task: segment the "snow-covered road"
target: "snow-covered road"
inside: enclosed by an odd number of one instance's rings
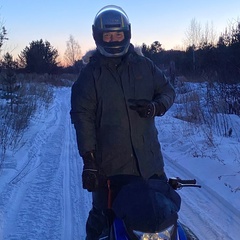
[[[91,204],[91,195],[86,191],[82,189],[81,178],[82,162],[78,154],[74,130],[71,124],[69,115],[70,103],[70,87],[55,90],[55,98],[51,108],[39,114],[31,123],[21,142],[21,146],[13,153],[8,153],[3,169],[0,173],[0,240],[84,240],[85,234],[85,223]],[[170,157],[165,156],[167,175],[189,178],[195,177],[203,187],[202,189],[184,189],[179,192],[183,199],[180,214],[181,221],[191,228],[201,240],[237,240],[236,236],[239,229],[239,209],[236,209],[223,199],[198,176],[191,173],[175,162]],[[227,226],[222,225],[224,221]]]
[[[183,188],[177,192],[182,196],[182,204],[181,209],[179,213],[179,218],[181,222],[190,227],[193,232],[201,239],[218,240],[226,239],[237,240],[236,236],[240,235],[239,228],[240,211],[236,208],[230,204],[212,189],[207,186],[204,182],[205,179],[201,179],[201,176],[197,176],[190,172],[186,169],[170,158],[165,154],[166,172],[172,176],[177,176],[183,179],[196,179],[197,183],[201,185],[201,188]]]
[[[9,161],[16,161],[16,165],[10,167],[1,172],[1,178],[4,178],[3,191],[1,191],[0,210],[0,218],[1,224],[0,239],[17,240],[32,240],[36,239],[40,240],[47,239],[56,240],[84,239],[85,231],[85,223],[91,203],[90,193],[82,190],[81,183],[81,175],[82,163],[77,151],[74,130],[70,122],[69,113],[70,88],[60,90],[56,91],[56,95],[61,93],[61,98],[56,98],[52,107],[45,113],[39,114],[39,118],[35,119],[25,137],[25,141],[23,145]]]

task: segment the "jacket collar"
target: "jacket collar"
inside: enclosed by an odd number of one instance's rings
[[[105,63],[113,62],[114,61],[118,62],[122,60],[122,59],[128,57],[126,56],[137,55],[143,56],[143,55],[142,51],[140,47],[134,47],[131,43],[128,51],[124,56],[115,58],[113,57],[106,57],[101,54],[97,49],[88,51],[82,58],[83,64],[85,65],[89,63],[90,61],[95,60],[95,61],[100,60],[100,62],[104,64]]]

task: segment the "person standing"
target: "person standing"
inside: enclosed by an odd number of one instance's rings
[[[140,54],[130,42],[131,36],[131,26],[127,14],[118,6],[111,5],[103,8],[96,15],[92,28],[93,35],[96,45],[96,50],[90,52],[85,58],[88,62],[81,72],[77,80],[72,86],[71,101],[71,119],[76,131],[77,142],[79,153],[83,160],[83,166],[82,179],[83,187],[92,193],[93,205],[86,224],[86,240],[93,240],[98,239],[106,225],[106,218],[102,213],[107,207],[107,190],[101,187],[103,180],[116,176],[134,176],[146,179],[155,177],[166,178],[163,159],[154,117],[164,115],[174,102],[175,96],[175,91],[160,69],[149,59]]]

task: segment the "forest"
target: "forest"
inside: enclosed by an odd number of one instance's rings
[[[214,36],[213,29],[207,26],[205,29],[200,29],[199,23],[193,19],[186,35],[187,42],[184,50],[165,50],[162,46],[161,41],[157,40],[149,45],[143,43],[141,47],[143,54],[153,60],[155,64],[164,70],[168,70],[168,74],[173,75],[182,75],[191,80],[198,81],[217,81],[230,84],[235,83],[239,83],[240,71],[240,20],[233,23],[219,36]],[[70,35],[64,57],[65,64],[64,65],[58,61],[59,54],[56,48],[50,44],[47,40],[43,41],[42,39],[33,41],[21,51],[17,59],[13,59],[13,56],[8,52],[3,55],[0,62],[1,72],[9,72],[6,74],[21,73],[52,74],[60,74],[65,73],[78,74],[82,68],[81,51],[81,47],[71,34]],[[0,30],[0,51],[4,43],[8,40],[6,27],[2,26]]]

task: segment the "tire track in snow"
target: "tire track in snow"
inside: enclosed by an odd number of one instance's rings
[[[7,211],[2,211],[3,218],[8,220],[4,222],[3,228],[6,233],[15,231],[11,230],[17,226],[18,222],[17,218],[26,197],[28,187],[26,183],[27,179],[32,179],[36,173],[36,172],[42,163],[40,159],[41,157],[41,150],[46,141],[50,135],[49,129],[54,128],[58,118],[57,115],[59,107],[59,103],[55,103],[52,110],[55,114],[47,114],[42,125],[32,126],[30,135],[28,132],[25,140],[24,149],[28,148],[28,151],[23,150],[20,148],[14,157],[17,162],[19,163],[19,167],[17,169],[17,173],[14,175],[1,193],[1,204]],[[5,239],[9,239],[8,237]]]
[[[16,173],[10,178],[10,182],[1,194],[0,199],[0,222],[2,225],[0,228],[0,239],[7,240],[40,240],[44,239],[53,240],[81,240],[85,239],[85,225],[91,205],[91,194],[82,188],[82,160],[79,156],[77,148],[75,130],[70,122],[70,117],[69,113],[70,107],[70,88],[56,89],[56,97],[53,102],[52,106],[40,121],[33,123],[27,132],[25,144],[16,153],[14,157],[21,162]]]
[[[239,231],[239,227],[240,211],[230,204],[212,189],[202,182],[203,181],[195,176],[182,166],[172,159],[166,155],[164,155],[166,162],[166,169],[168,173],[187,179],[187,178],[196,179],[198,184],[199,184],[203,187],[200,189],[182,189],[179,193],[182,197],[182,207],[180,211],[180,218],[200,239],[223,240],[236,240],[237,232]],[[226,223],[226,227],[224,228],[218,224],[218,219],[213,218],[218,214],[220,219],[224,218]]]
[[[64,141],[62,146],[61,161],[63,165],[64,174],[63,175],[63,203],[64,201],[63,208],[63,226],[62,231],[63,229],[62,236],[62,240],[69,239],[73,239],[72,234],[73,219],[72,218],[71,189],[70,168],[70,164],[71,158],[70,160],[70,155],[71,147],[70,149],[71,144],[70,137],[70,117],[68,113],[65,123],[65,130]],[[67,109],[63,112],[67,113]]]
[[[58,101],[55,100],[53,110],[44,122],[42,127],[33,135],[32,140],[36,139],[36,136],[46,136],[42,142],[36,141],[30,141],[30,150],[39,149],[36,153],[27,156],[35,156],[38,158],[32,158],[33,162],[38,161],[41,163],[37,169],[34,164],[29,164],[29,170],[25,175],[21,174],[14,178],[15,183],[9,185],[8,192],[11,195],[8,206],[4,208],[9,210],[6,215],[5,236],[7,240],[16,239],[20,240],[45,239],[61,239],[62,205],[61,203],[63,198],[62,187],[63,171],[60,160],[61,147],[63,138],[63,130],[66,125],[62,124],[61,121],[66,116],[65,112],[62,112],[60,107],[64,100]]]
[[[49,135],[52,133],[48,130],[56,126],[56,122],[57,122],[60,105],[61,104],[57,102],[57,104],[52,107],[48,112],[52,111],[57,114],[52,114],[48,115],[40,129],[35,129],[36,133],[32,134],[31,139],[32,140],[28,140],[29,149],[25,156],[26,160],[24,161],[24,159],[18,159],[24,162],[25,162],[25,163],[18,172],[11,180],[9,183],[12,184],[16,184],[28,174],[35,170],[37,168],[38,168],[41,163],[39,159],[40,152],[42,147],[49,137]]]
[[[85,239],[85,224],[91,204],[91,194],[82,188],[82,182],[81,178],[82,168],[82,160],[79,155],[76,142],[75,129],[71,123],[69,111],[70,111],[70,102],[62,104],[61,111],[64,113],[61,119],[61,125],[64,126],[64,133],[62,139],[60,159],[61,165],[63,172],[63,193],[62,200],[63,204],[62,208],[62,226],[61,230],[62,234],[61,239],[64,240],[72,240]]]
[[[72,214],[73,232],[72,239],[75,240],[81,239],[85,239],[85,226],[89,211],[91,207],[91,193],[90,193],[82,188],[82,177],[81,177],[83,165],[82,159],[79,155],[77,147],[75,129],[71,123],[70,130],[70,137],[69,141],[70,143],[69,147],[70,147],[69,153],[70,171],[71,189],[72,199]]]

